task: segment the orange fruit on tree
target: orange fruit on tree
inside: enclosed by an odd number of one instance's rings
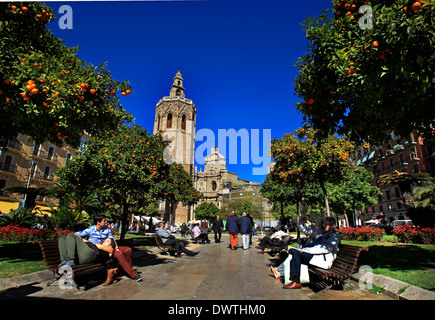
[[[416,11],[418,11],[421,7],[422,5],[420,1],[418,1],[414,2],[411,6],[410,9],[415,12]]]
[[[378,41],[374,41],[371,45],[372,48],[376,47],[380,46],[379,45]]]
[[[97,93],[96,92],[96,90],[94,89],[90,89],[90,93],[93,94]]]

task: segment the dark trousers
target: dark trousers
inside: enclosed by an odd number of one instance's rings
[[[215,241],[216,243],[221,242],[221,236],[222,232],[220,229],[219,231],[215,231],[214,236]]]
[[[291,254],[292,258],[290,262],[290,280],[291,280],[297,283],[300,283],[301,264],[306,264],[308,265],[310,260],[312,259],[313,255],[305,252],[301,252],[295,249],[290,249],[289,254]]]
[[[263,252],[267,245],[279,246],[282,243],[281,240],[277,239],[270,239],[269,237],[265,237],[260,240],[260,247]]]
[[[176,252],[176,253],[180,255],[181,253],[182,252],[188,255],[192,255],[193,253],[193,252],[185,248],[185,244],[179,240],[177,239],[168,239],[165,243],[165,245],[168,245],[173,246]]]

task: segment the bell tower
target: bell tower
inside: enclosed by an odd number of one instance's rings
[[[196,107],[192,100],[186,98],[183,85],[183,78],[179,68],[173,80],[173,84],[170,89],[169,96],[164,97],[156,104],[153,134],[160,133],[164,139],[170,142],[170,146],[166,149],[165,157],[170,158],[172,162],[182,164],[185,170],[192,175],[193,171],[195,147],[196,117]]]
[[[153,134],[160,134],[169,144],[166,148],[164,154],[165,161],[168,163],[176,163],[181,164],[188,174],[193,175],[195,147],[196,119],[196,107],[192,100],[186,98],[183,85],[183,78],[179,68],[178,71],[173,79],[173,83],[168,96],[162,97],[157,103],[155,109],[155,117],[153,130]],[[183,206],[182,203],[169,203],[166,201],[161,204],[159,209],[163,215],[163,219],[170,222],[171,225],[180,225],[181,223],[190,221],[193,216],[193,208],[189,206]]]

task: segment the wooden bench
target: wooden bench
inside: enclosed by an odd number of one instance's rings
[[[324,289],[329,289],[333,287],[342,287],[345,280],[349,281],[352,274],[356,271],[356,267],[360,254],[364,251],[368,251],[368,247],[361,247],[349,245],[340,245],[339,251],[336,258],[333,263],[332,267],[329,269],[325,269],[315,266],[309,265],[308,270],[316,276],[322,281],[330,284]]]
[[[47,284],[48,287],[55,281],[63,278],[65,281],[64,274],[59,272],[60,271],[58,267],[61,262],[58,244],[58,240],[41,240],[43,241],[38,241],[41,249],[43,260],[48,270],[52,271],[52,278]],[[71,281],[73,286],[79,291],[79,287],[74,279],[97,272],[100,272],[114,267],[114,259],[110,259],[103,263],[92,263],[88,264],[76,265],[71,267]],[[56,276],[60,277],[57,280]]]
[[[155,240],[157,246],[160,252],[168,253],[170,254],[174,252],[175,251],[174,247],[169,245],[165,245],[162,241],[159,235],[155,233],[154,232],[153,236]]]

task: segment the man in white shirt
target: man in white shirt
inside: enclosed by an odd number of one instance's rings
[[[282,228],[279,224],[277,227],[277,231],[274,233],[269,237],[265,237],[260,241],[260,245],[255,248],[260,249],[260,253],[264,253],[264,249],[265,249],[267,245],[276,246],[278,246],[282,244],[282,239],[284,236],[288,236],[288,234],[282,231]]]

